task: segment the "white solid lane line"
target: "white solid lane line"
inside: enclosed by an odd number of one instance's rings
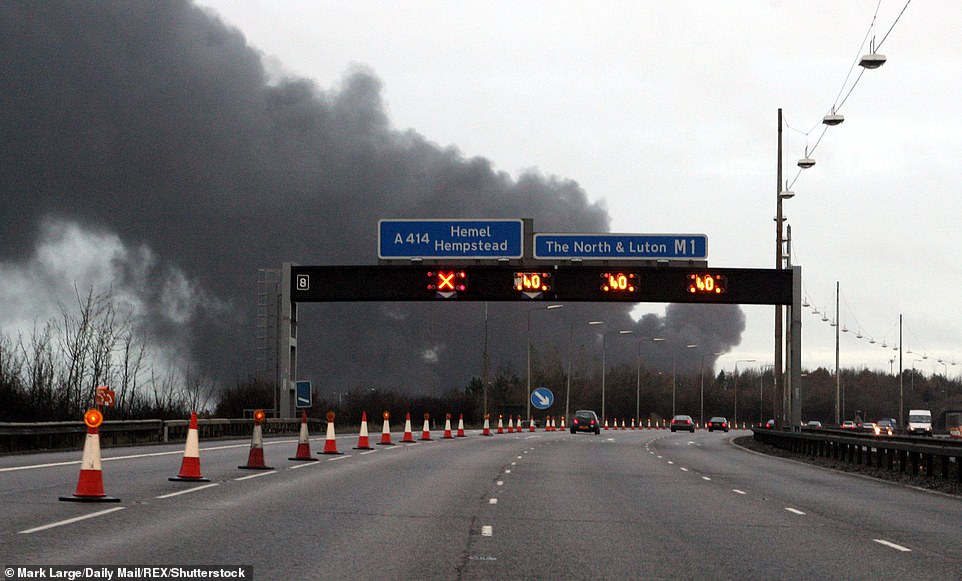
[[[785,507],[785,510],[794,514],[799,515],[806,515],[806,513],[800,510],[793,508],[789,507]]]

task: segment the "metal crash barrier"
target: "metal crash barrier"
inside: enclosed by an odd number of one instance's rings
[[[958,441],[904,436],[900,437],[875,436],[871,434],[845,434],[831,430],[815,432],[787,432],[769,429],[757,428],[753,430],[755,440],[804,456],[827,458],[857,466],[873,467],[915,476],[925,475],[932,478],[955,479],[962,484],[962,442]]]
[[[62,422],[13,423],[0,423],[0,454],[50,450],[75,449],[82,447],[87,429],[82,420]],[[154,443],[185,442],[189,426],[189,419],[177,420],[128,420],[106,421],[99,428],[101,447],[111,447]],[[250,437],[253,419],[234,419],[211,418],[197,420],[200,439],[221,439]],[[268,418],[263,427],[264,434],[278,435],[297,434],[302,420]],[[312,431],[319,431],[327,425],[325,421],[308,418]]]

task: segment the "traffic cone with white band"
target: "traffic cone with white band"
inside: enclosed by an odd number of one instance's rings
[[[484,422],[483,427],[482,436],[492,436],[490,428],[490,415],[485,413],[484,418]]]
[[[334,423],[335,415],[334,411],[329,411],[326,416],[327,420],[327,425],[326,438],[324,448],[319,454],[334,455],[341,455],[342,453],[337,450],[336,442],[335,427]]]
[[[446,417],[444,430],[442,438],[445,439],[452,439],[454,438],[451,427],[451,414],[447,412]]]
[[[456,437],[466,437],[465,430],[464,426],[463,413],[459,415],[459,419],[457,431]]]
[[[503,415],[499,415],[497,427],[497,434],[504,434]]]
[[[296,461],[318,461],[318,459],[312,457],[310,448],[308,424],[306,410],[302,410],[302,417],[297,448],[295,457],[290,457],[289,460]]]
[[[383,411],[383,423],[381,441],[377,444],[382,445],[396,445],[391,441],[391,436],[389,423],[390,413],[387,411]]]
[[[366,415],[366,410],[362,414],[362,418],[358,444],[354,449],[361,450],[373,450],[369,443],[369,437],[367,420]]]
[[[513,416],[509,415],[507,431],[508,434],[514,433],[514,429]]]
[[[261,425],[265,418],[265,413],[261,410],[255,410],[253,419],[254,421],[251,446],[249,454],[248,464],[243,466],[237,466],[241,469],[273,470],[273,467],[269,467],[265,465],[263,449],[263,438]]]
[[[416,443],[413,437],[412,425],[410,415],[409,411],[406,415],[404,433],[401,442],[404,443]]]
[[[168,481],[178,481],[209,482],[209,478],[204,478],[201,474],[200,468],[199,447],[199,441],[196,412],[192,410],[185,446],[181,469],[177,476],[169,477]]]
[[[120,499],[106,495],[103,487],[99,433],[98,429],[104,419],[102,413],[96,409],[92,409],[85,412],[84,419],[87,430],[77,488],[72,496],[60,496],[59,501],[86,502],[120,502]]]
[[[430,432],[430,424],[429,422],[430,414],[426,412],[424,414],[424,422],[422,430],[421,441],[430,441],[432,440]]]

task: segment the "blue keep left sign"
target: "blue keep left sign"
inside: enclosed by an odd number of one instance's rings
[[[552,391],[545,387],[540,387],[532,391],[531,399],[531,403],[536,409],[545,410],[551,407],[554,402],[554,397]]]

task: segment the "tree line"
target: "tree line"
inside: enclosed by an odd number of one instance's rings
[[[250,377],[225,387],[190,370],[189,365],[174,360],[159,369],[145,337],[138,332],[132,315],[120,309],[110,292],[77,294],[75,305],[61,307],[59,317],[33,329],[29,336],[0,333],[0,421],[76,420],[93,404],[96,387],[107,384],[116,392],[115,406],[108,414],[111,419],[179,419],[197,411],[219,417],[243,417],[253,409],[273,409],[274,382]],[[603,375],[598,358],[583,348],[563,357],[556,349],[532,349],[531,388],[549,387],[555,395],[554,405],[547,411],[531,410],[537,419],[587,408],[627,422],[656,422],[680,413],[690,415],[698,421],[718,415],[750,425],[781,417],[781,393],[775,393],[771,368],[741,370],[736,374],[711,369],[675,371],[637,362],[609,364]],[[449,412],[479,426],[486,410],[494,421],[499,415],[521,417],[528,408],[528,378],[507,362],[495,366],[487,378],[476,377],[464,386],[453,385],[442,394],[416,395],[359,386],[335,398],[320,390],[315,391],[310,415],[321,418],[332,410],[348,424],[358,422],[365,411],[370,422],[379,421],[383,410],[393,413],[392,421],[402,421],[406,412],[418,423],[426,412],[439,424]],[[837,396],[841,403],[842,419],[899,417],[899,400],[904,401],[904,409],[925,408],[938,417],[946,410],[962,410],[962,387],[958,379],[906,369],[901,376],[869,369],[843,369],[838,384],[832,371],[820,367],[802,375],[803,419],[833,423]],[[602,382],[606,391],[602,407]]]

